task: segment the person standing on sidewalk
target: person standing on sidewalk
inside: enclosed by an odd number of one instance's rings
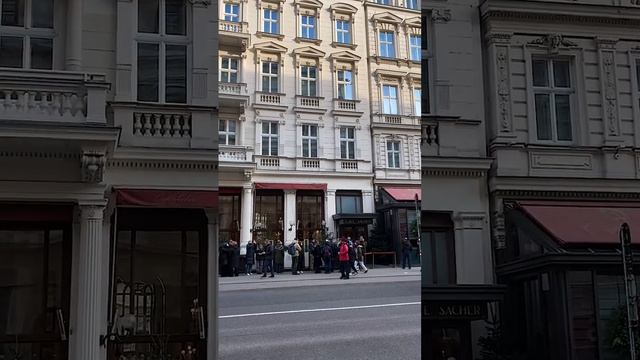
[[[406,266],[408,266],[408,269],[411,269],[411,262],[410,258],[412,247],[410,242],[408,238],[405,237],[405,238],[402,245],[402,269],[405,269]]]
[[[261,243],[257,243],[256,248],[256,274],[261,274],[263,265],[263,259],[264,245]]]
[[[345,239],[342,237],[341,242],[339,247],[338,258],[340,262],[341,278],[339,279],[349,279],[349,251],[348,246]]]
[[[299,257],[302,251],[302,247],[298,244],[298,240],[294,239],[292,243],[289,246],[289,247],[288,251],[292,258],[292,275],[299,275],[298,269],[298,265]]]
[[[262,270],[263,274],[262,278],[267,277],[267,273],[269,270],[271,274],[270,277],[273,278],[274,276],[274,272],[272,264],[273,262],[273,253],[272,242],[273,241],[269,240],[264,248],[263,253],[263,268]]]
[[[355,276],[356,274],[357,276],[358,272],[355,266],[356,254],[355,248],[353,243],[350,238],[349,238],[347,242],[348,247],[349,263],[351,274]]]
[[[256,247],[255,240],[253,240],[246,244],[246,252],[245,261],[246,275],[251,275],[254,262],[255,262],[255,255]]]
[[[283,270],[284,266],[284,259],[285,249],[283,243],[282,245],[282,241],[278,240],[276,245],[274,249],[274,269],[276,273],[281,274]]]
[[[325,270],[325,274],[328,274],[333,272],[332,261],[332,255],[333,257],[332,249],[332,245],[330,241],[326,240],[322,250],[323,252],[323,258]]]
[[[232,254],[232,275],[235,276],[239,276],[240,252],[240,247],[239,245],[236,241],[232,240],[230,242],[233,251]]]
[[[312,243],[311,249],[311,253],[313,257],[313,264],[314,272],[317,273],[321,273],[321,265],[323,253],[322,249],[322,245],[321,245],[314,239]]]
[[[360,240],[357,244],[356,249],[356,268],[360,270],[364,270],[364,274],[368,272],[368,270],[364,263],[364,240]]]

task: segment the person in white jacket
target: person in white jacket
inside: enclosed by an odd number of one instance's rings
[[[365,266],[364,259],[364,239],[361,237],[359,241],[357,242],[356,249],[355,268],[361,271],[364,270],[364,273],[367,273],[368,271],[367,267]]]

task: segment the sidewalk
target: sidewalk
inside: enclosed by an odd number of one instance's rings
[[[412,267],[412,269],[406,269],[380,266],[369,270],[366,274],[362,272],[354,276],[350,276],[350,280],[340,280],[340,271],[335,271],[330,274],[309,272],[305,272],[301,275],[292,275],[290,271],[280,274],[276,274],[274,278],[267,277],[262,279],[262,274],[258,275],[254,273],[250,276],[241,274],[237,277],[219,277],[219,290],[224,291],[243,290],[269,288],[302,287],[309,286],[317,286],[358,283],[359,284],[410,281],[420,282],[421,271],[419,267]]]

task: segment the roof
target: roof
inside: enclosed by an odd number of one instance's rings
[[[619,243],[619,228],[625,222],[629,224],[631,231],[631,241],[635,244],[640,244],[640,204],[624,203],[589,202],[519,202],[519,206],[527,216],[550,235],[561,245],[611,245]]]
[[[419,202],[421,199],[421,188],[417,187],[382,187],[394,200],[399,201],[415,201],[415,197],[417,194]]]

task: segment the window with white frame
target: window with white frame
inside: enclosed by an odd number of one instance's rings
[[[300,20],[300,36],[306,39],[316,39],[316,17],[312,15],[301,15]]]
[[[237,121],[233,120],[228,120],[220,119],[219,122],[219,145],[236,145],[236,135]]]
[[[341,70],[337,70],[337,87],[338,99],[349,100],[354,100],[353,77],[353,73],[351,70],[343,69]]]
[[[401,142],[397,140],[387,140],[387,166],[390,168],[401,168]]]
[[[383,95],[383,114],[399,114],[398,103],[398,87],[394,85],[382,85]]]
[[[395,35],[393,31],[380,31],[379,36],[379,50],[380,50],[379,54],[381,57],[392,58],[396,58],[395,51],[395,41],[394,39]]]
[[[138,1],[138,33],[136,37],[137,43],[137,100],[142,101],[176,103],[186,103],[187,95],[187,51],[189,40],[187,33],[187,8],[184,0],[160,0],[158,1]]]
[[[414,88],[413,90],[414,104],[414,115],[417,116],[421,116],[422,110],[421,93],[421,89],[419,88]]]
[[[309,158],[314,158],[318,157],[318,126],[316,125],[302,124],[302,156]]]
[[[335,21],[336,27],[336,42],[343,44],[351,44],[351,25],[350,20],[339,19]]]
[[[410,54],[410,60],[415,61],[421,61],[421,36],[419,35],[413,34],[409,36]]]
[[[277,93],[279,90],[279,63],[271,61],[263,61],[261,69],[262,87],[262,92]]]
[[[573,135],[571,108],[571,99],[573,92],[570,61],[566,59],[547,59],[533,57],[532,62],[532,81],[534,97],[536,128],[537,139],[544,141],[556,141],[565,142],[572,141]]]
[[[308,66],[304,65],[300,67],[301,71],[300,76],[301,96],[310,96],[314,97],[317,96],[317,66]]]
[[[420,9],[419,8],[419,4],[420,4],[419,0],[405,0],[405,4],[406,8],[416,10]]]
[[[340,127],[340,153],[341,159],[355,159],[355,127],[348,127]]]
[[[239,60],[238,58],[222,57],[220,63],[220,77],[219,81],[223,83],[238,83],[238,72]]]
[[[48,70],[53,68],[54,41],[56,34],[54,30],[54,0],[0,0],[0,67],[41,69]]]
[[[240,3],[234,3],[226,2],[224,5],[224,20],[226,21],[235,22],[239,22],[240,7]]]
[[[268,33],[275,34],[279,34],[279,13],[278,9],[266,8],[263,11],[263,32]]]
[[[278,122],[264,121],[262,124],[262,145],[261,143],[262,151],[262,155],[269,156],[278,156],[279,137],[278,130]]]
[[[386,5],[391,5],[391,0],[377,0],[378,5],[379,4]]]

